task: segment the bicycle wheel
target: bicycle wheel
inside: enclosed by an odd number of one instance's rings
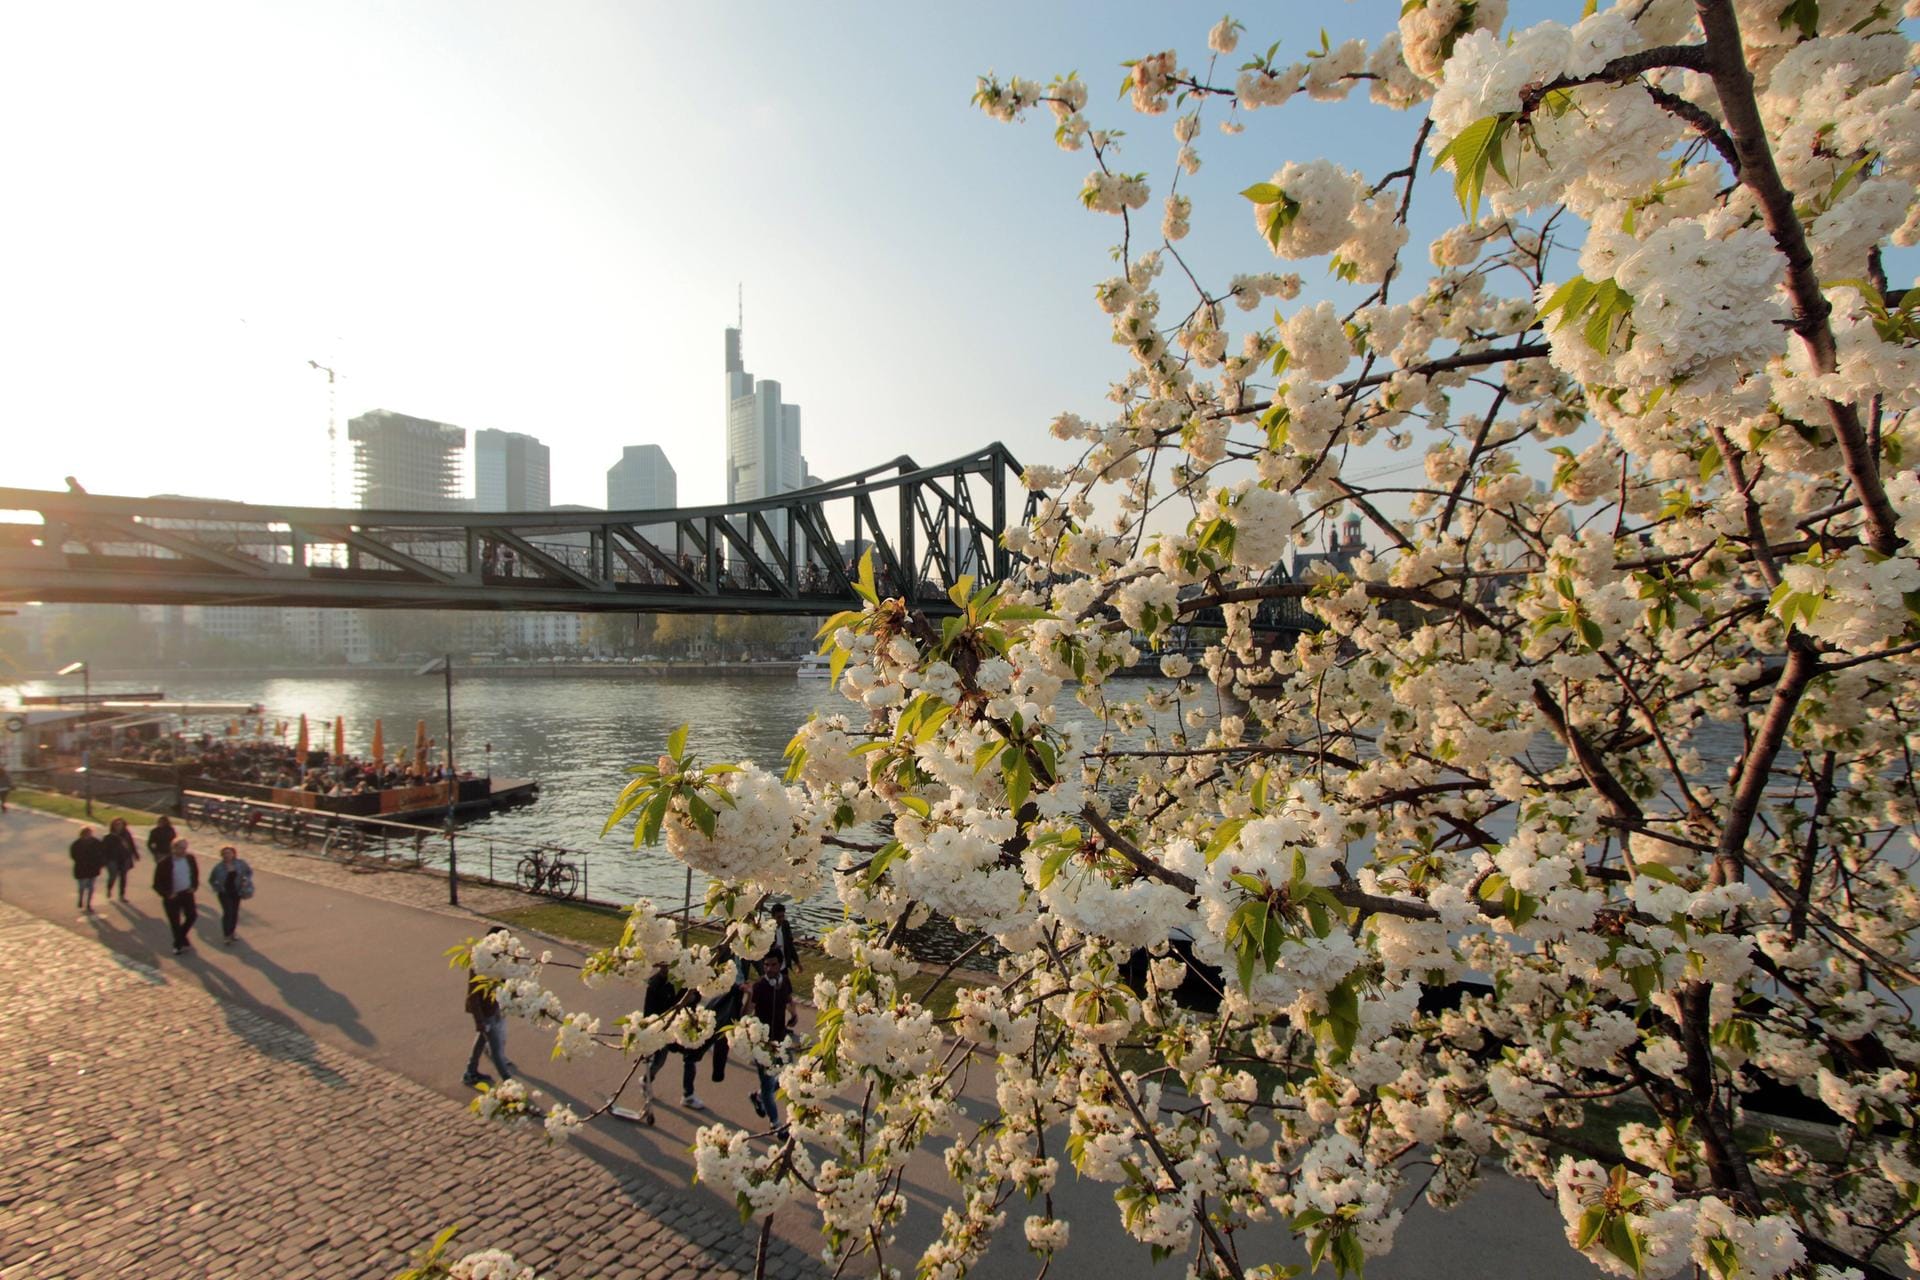
[[[181,817],[190,830],[199,830],[202,825],[208,821],[207,809],[200,802],[184,801],[181,807]]]
[[[540,892],[544,877],[544,870],[541,859],[534,855],[530,854],[523,857],[519,862],[516,869],[516,882],[523,889],[529,892]]]
[[[572,898],[578,890],[578,875],[576,869],[571,863],[560,861],[553,864],[548,873],[546,892],[552,896],[562,898]]]
[[[222,834],[230,836],[238,834],[244,820],[244,814],[238,807],[230,804],[222,804],[211,814],[214,824]]]

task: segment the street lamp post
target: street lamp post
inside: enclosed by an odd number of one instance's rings
[[[87,728],[87,714],[91,708],[90,685],[90,666],[86,661],[82,660],[68,664],[57,673],[62,676],[78,673],[83,674],[83,713],[81,721],[82,735],[82,757],[81,770],[85,776],[85,811],[88,818],[94,817],[92,776],[90,764],[91,749],[89,732]]]
[[[448,773],[448,801],[446,817],[446,833],[449,863],[448,872],[449,903],[455,906],[459,906],[456,836],[456,813],[459,790],[459,781],[455,762],[453,716],[451,655],[447,654],[428,662],[416,671],[414,675],[443,674],[445,682],[446,732],[446,758]]]

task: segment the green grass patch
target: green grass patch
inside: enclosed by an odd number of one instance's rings
[[[84,798],[30,788],[15,788],[8,797],[8,803],[59,816],[97,823],[104,827],[114,818],[124,818],[130,826],[152,826],[158,814],[95,802],[93,816],[88,817]]]
[[[512,927],[534,930],[595,948],[603,948],[619,942],[625,927],[626,914],[615,909],[564,902],[553,902],[490,913],[490,917]]]
[[[490,917],[512,927],[530,929],[590,947],[601,948],[617,944],[624,933],[626,914],[623,910],[585,904],[553,902],[490,913]],[[823,974],[837,981],[852,971],[850,964],[809,948],[802,953],[802,971],[794,985],[802,996],[811,992],[812,977]],[[936,1015],[943,1016],[951,1011],[951,993],[957,985],[981,985],[987,975],[958,968],[946,980],[936,998]],[[920,1001],[940,976],[938,967],[902,983],[904,992]],[[690,929],[690,941],[716,946],[722,936],[718,930],[696,923]]]

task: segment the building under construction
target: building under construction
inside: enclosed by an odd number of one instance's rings
[[[458,510],[466,508],[464,473],[466,434],[464,428],[383,410],[374,410],[351,419],[348,436],[353,447],[356,505],[365,509],[398,510]]]

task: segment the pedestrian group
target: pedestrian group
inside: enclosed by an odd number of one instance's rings
[[[145,842],[154,862],[152,886],[161,901],[170,928],[174,955],[192,949],[192,931],[198,917],[196,897],[202,883],[198,859],[165,815],[160,816]],[[125,819],[113,818],[104,837],[97,837],[92,826],[83,826],[69,849],[77,892],[77,907],[84,915],[97,915],[93,905],[97,880],[103,870],[107,877],[105,900],[126,902],[130,871],[140,859],[139,847]],[[206,881],[221,905],[222,940],[230,946],[236,939],[241,903],[255,895],[252,869],[233,846],[224,846]]]

